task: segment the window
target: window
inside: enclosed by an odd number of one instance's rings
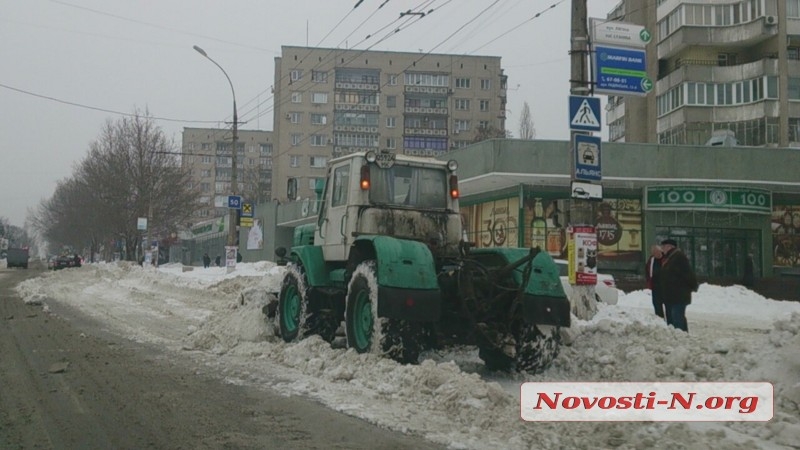
[[[204,183],[200,183],[200,188],[201,192],[210,192],[211,188],[210,185],[211,187],[210,183],[206,182],[202,182]]]
[[[391,137],[386,139],[386,148],[391,149],[395,149],[396,147],[396,142],[395,138]]]
[[[397,85],[398,83],[398,75],[396,74],[388,74],[388,84],[391,85]]]
[[[395,128],[396,126],[396,117],[390,116],[388,117],[386,117],[386,127],[389,128]]]
[[[405,84],[409,85],[430,86],[447,87],[449,86],[449,76],[445,74],[417,73],[411,73],[407,72],[405,75]]]
[[[300,156],[292,155],[290,157],[290,167],[291,167],[295,168],[300,167]]]
[[[289,116],[290,122],[294,124],[298,124],[302,123],[302,116],[303,114],[299,112],[291,112],[287,114]]]
[[[308,179],[309,183],[309,189],[313,191],[316,189],[317,182],[320,178],[313,177],[309,177]]]
[[[272,144],[260,144],[260,152],[262,156],[272,155],[272,151],[273,149]]]
[[[201,150],[206,152],[211,151],[211,144],[209,143],[201,143]]]
[[[261,157],[259,163],[262,168],[272,168],[272,159],[267,157]]]
[[[323,125],[327,124],[327,116],[324,114],[316,114],[312,113],[311,116],[311,123],[315,125]]]
[[[454,121],[454,130],[459,132],[462,131],[468,131],[469,129],[469,120],[464,120],[458,119]]]
[[[490,90],[491,88],[491,80],[489,79],[481,79],[481,90]]]
[[[320,92],[316,92],[312,93],[312,103],[317,104],[323,104],[328,102],[328,93]]]
[[[302,103],[302,92],[292,92],[291,95],[291,102],[294,103]]]
[[[470,87],[470,79],[468,78],[456,78],[455,82],[455,86],[456,88],[465,89],[469,89]]]
[[[800,0],[787,0],[787,17],[800,18]]]
[[[478,126],[479,128],[484,129],[488,129],[490,125],[490,122],[488,121],[479,121]]]
[[[311,78],[312,82],[321,83],[327,83],[328,72],[324,71],[316,71],[312,70]]]
[[[370,174],[370,180],[369,199],[372,204],[407,205],[420,208],[447,208],[447,171],[439,169],[414,167],[396,164],[390,168],[373,170]]]
[[[397,99],[397,97],[395,96],[387,96],[386,99],[386,105],[388,108],[392,108],[396,107]]]
[[[338,167],[334,170],[331,203],[331,207],[341,206],[346,204],[348,195],[350,164],[340,167]]]
[[[207,164],[213,163],[212,162],[212,157],[209,155],[205,155],[201,157],[201,162]]]
[[[291,70],[290,75],[290,80],[293,81],[297,81],[301,79],[302,77],[302,70],[300,70],[294,69],[296,70]]]
[[[480,111],[489,111],[489,107],[490,101],[488,100],[480,100]]]
[[[315,135],[311,135],[311,146],[318,146],[316,147],[328,145],[327,144],[327,137],[326,135],[322,135],[314,134]]]
[[[325,168],[327,164],[327,157],[314,156],[310,156],[310,167],[315,168]]]
[[[200,171],[201,173],[201,177],[205,178],[206,177],[210,177],[211,175],[211,170],[209,169],[205,169]]]
[[[293,146],[299,146],[302,140],[302,134],[291,134],[291,145]]]
[[[800,100],[800,78],[796,77],[788,77],[788,100]]]
[[[455,104],[455,108],[458,110],[469,110],[470,104],[470,100],[468,99],[456,99]]]

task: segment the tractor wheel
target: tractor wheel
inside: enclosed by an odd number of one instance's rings
[[[285,342],[294,342],[305,336],[308,329],[306,324],[307,318],[308,291],[305,274],[302,266],[294,265],[289,265],[283,280],[279,296],[278,311],[278,318],[280,334],[282,338]]]
[[[318,335],[327,342],[332,342],[340,321],[331,311],[320,311],[311,309],[309,300],[311,294],[303,267],[298,265],[290,265],[283,280],[279,297],[278,312],[280,334],[285,342],[293,342],[314,334]]]
[[[520,330],[520,334],[516,341],[516,357],[515,366],[518,371],[525,371],[532,374],[541,372],[548,368],[558,354],[560,342],[559,327],[528,324],[524,324]]]
[[[392,320],[378,317],[377,313],[378,289],[375,261],[365,261],[360,264],[354,272],[348,287],[345,316],[347,341],[348,347],[353,348],[359,353],[375,353],[383,355],[402,363],[412,363],[417,361],[420,349],[419,328],[416,324],[401,320]]]

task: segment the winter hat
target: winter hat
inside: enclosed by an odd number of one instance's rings
[[[672,239],[666,239],[661,242],[661,245],[670,245],[674,247],[676,247],[678,246],[676,240]]]

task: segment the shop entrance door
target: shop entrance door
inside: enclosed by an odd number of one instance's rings
[[[698,277],[714,279],[740,280],[744,275],[744,266],[748,254],[753,254],[755,277],[761,277],[761,247],[759,230],[661,227],[657,227],[656,231],[660,241],[668,237],[676,240],[679,246],[687,255]]]

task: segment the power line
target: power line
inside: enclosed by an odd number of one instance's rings
[[[564,2],[564,0],[561,0],[556,3],[551,5],[547,8],[535,14],[535,15],[521,23],[509,29],[505,32],[494,38],[488,42],[477,48],[469,53],[472,54],[514,31],[519,28],[531,21],[532,21],[538,18],[542,15],[558,6],[560,4]]]
[[[127,117],[135,117],[139,116],[138,114],[122,112],[69,101],[29,91],[0,83],[0,87],[35,97],[68,105],[96,111],[104,112]],[[170,122],[195,123],[218,123],[221,121],[210,121],[192,120],[169,118],[164,117],[148,116],[155,120]]]

